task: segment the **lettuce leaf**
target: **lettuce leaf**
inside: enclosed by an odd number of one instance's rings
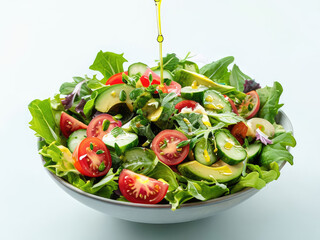
[[[31,114],[33,118],[32,119],[29,123],[30,124],[30,128],[35,131],[37,136],[41,137],[49,144],[55,141],[58,143],[61,141],[60,136],[59,137],[60,132],[59,128],[56,124],[55,118],[53,112],[50,99],[46,99],[42,101],[38,99],[36,99],[30,103],[28,107]]]
[[[264,166],[268,165],[273,162],[281,163],[283,161],[288,161],[292,166],[293,164],[293,155],[287,150],[287,146],[295,147],[296,145],[296,141],[291,132],[284,132],[280,133],[273,139],[272,138],[273,144],[268,145],[263,147],[260,158],[260,163],[263,167]]]
[[[123,67],[123,63],[128,61],[123,57],[123,54],[118,54],[110,52],[107,52],[99,51],[95,59],[93,64],[89,67],[89,69],[94,70],[101,72],[104,77],[101,81],[102,84],[105,84],[108,79],[115,74],[119,73],[124,71]]]
[[[257,189],[261,189],[266,186],[266,182],[260,178],[260,176],[258,172],[254,171],[255,172],[252,172],[243,177],[243,176],[241,177],[239,182],[233,186],[231,190],[231,194],[238,192],[247,187],[255,188]]]
[[[280,83],[278,82],[274,82],[273,87],[269,87],[267,86],[256,91],[258,93],[260,101],[260,109],[258,113],[258,117],[263,118],[267,120],[272,123],[276,122],[275,121],[275,117],[278,113],[278,111],[283,105],[284,104],[279,104],[280,97],[283,91],[283,89]]]
[[[177,179],[175,174],[170,167],[160,161],[159,160],[155,168],[149,173],[148,174],[149,177],[156,179],[160,179],[160,178],[166,181],[169,185],[168,191],[172,191],[178,188],[179,186]]]
[[[39,152],[47,161],[46,167],[52,172],[56,174],[57,176],[62,177],[66,175],[71,172],[78,174],[80,173],[75,169],[71,153],[67,148],[61,145],[56,145],[56,142],[52,142],[49,146],[43,146],[43,147]],[[50,159],[50,161],[47,160]]]

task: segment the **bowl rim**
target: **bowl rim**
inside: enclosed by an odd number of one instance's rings
[[[46,168],[46,170],[52,178],[67,188],[78,194],[82,195],[89,198],[115,205],[130,207],[146,208],[161,209],[165,208],[166,209],[171,209],[171,204],[144,204],[120,201],[99,196],[85,192],[69,183]],[[180,208],[197,207],[215,204],[231,200],[235,198],[241,197],[241,196],[252,192],[258,192],[259,190],[252,188],[246,188],[238,192],[228,195],[212,199],[205,201],[200,201],[189,203],[184,203],[180,205]],[[293,127],[291,122],[286,114],[281,110],[279,110],[278,115],[281,114],[286,119],[289,126],[287,130],[293,133]],[[279,169],[282,169],[286,163],[285,161],[280,164]],[[46,163],[41,154],[42,163]],[[38,142],[41,141],[39,137]],[[287,148],[290,149],[290,147]]]

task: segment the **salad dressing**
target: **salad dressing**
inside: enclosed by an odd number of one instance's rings
[[[164,38],[161,31],[161,16],[160,12],[161,4],[162,0],[154,0],[155,2],[156,9],[157,23],[158,33],[157,40],[159,44],[159,48],[160,62],[160,84],[162,87],[164,83],[163,72],[163,64],[162,47],[162,43],[164,39]]]

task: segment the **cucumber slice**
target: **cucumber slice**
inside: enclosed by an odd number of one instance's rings
[[[255,143],[249,145],[246,149],[248,156],[248,160],[249,162],[253,162],[259,155],[262,149],[262,143],[257,142],[253,142]]]
[[[205,86],[200,85],[195,87],[189,86],[183,87],[181,90],[181,97],[182,97],[189,100],[193,100],[197,102],[202,103],[203,99],[204,93],[208,88]]]
[[[172,74],[170,74],[172,73],[166,70],[163,70],[163,78],[166,79],[174,80],[174,78]],[[159,77],[161,75],[160,70],[155,70],[154,73],[156,73]]]
[[[209,166],[213,164],[213,163],[217,161],[217,157],[213,152],[212,146],[210,144],[206,139],[202,138],[196,145],[194,150],[195,158],[198,162],[204,165]],[[207,146],[205,146],[206,144],[207,141]]]
[[[215,132],[215,137],[218,150],[218,155],[221,159],[222,160],[228,164],[233,165],[237,164],[245,160],[247,156],[247,152],[246,151],[240,144],[232,134],[227,130],[219,130]]]
[[[146,64],[139,62],[137,63],[135,63],[129,66],[128,70],[128,74],[129,76],[133,76],[139,73],[142,75],[145,73],[148,67]]]
[[[128,133],[126,132],[122,133],[115,137],[111,132],[106,135],[102,139],[106,146],[112,150],[116,149],[115,148],[115,144],[116,142],[123,154],[126,150],[137,146],[139,142],[138,137],[136,134],[132,133]]]
[[[213,110],[219,113],[224,113],[233,111],[232,110],[232,108],[229,102],[224,97],[220,92],[213,90],[206,90],[203,97],[203,103],[205,108],[211,110]]]
[[[67,145],[70,151],[73,152],[81,141],[87,137],[86,129],[81,129],[72,133],[69,137],[67,141]]]

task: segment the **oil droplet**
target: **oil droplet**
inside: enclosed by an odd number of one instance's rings
[[[159,43],[162,43],[164,39],[163,35],[158,35],[157,40]]]

